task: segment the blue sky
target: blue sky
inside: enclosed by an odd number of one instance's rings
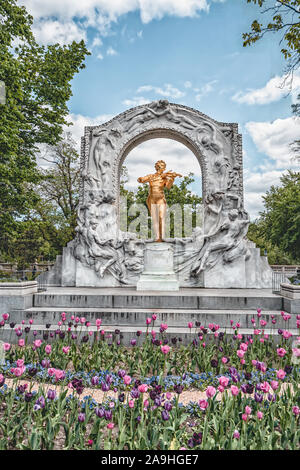
[[[281,173],[289,168],[297,168],[296,162],[292,162],[288,144],[300,135],[299,124],[291,116],[291,104],[300,90],[300,74],[295,74],[292,93],[288,94],[290,87],[280,88],[284,71],[285,62],[280,52],[279,35],[269,35],[251,47],[242,48],[242,33],[248,31],[252,21],[260,16],[260,9],[244,0],[80,0],[21,0],[35,18],[34,29],[38,41],[45,44],[56,42],[66,43],[73,39],[85,39],[92,54],[86,61],[86,67],[73,81],[73,96],[69,104],[74,136],[78,143],[84,126],[100,124],[128,108],[147,102],[163,98],[195,108],[218,121],[237,122],[243,136],[244,156],[245,204],[253,219],[263,207],[261,196],[274,184],[278,184]],[[137,176],[148,173],[153,161],[164,157],[170,167],[184,173],[192,170],[198,175],[192,190],[198,192],[201,185],[198,165],[194,156],[182,145],[168,140],[156,139],[139,146],[130,153],[126,161],[132,178],[128,185],[134,186]]]

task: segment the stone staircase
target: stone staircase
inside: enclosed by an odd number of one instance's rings
[[[115,330],[120,330],[122,337],[122,343],[129,344],[132,337],[136,337],[136,331],[146,332],[146,318],[155,313],[157,317],[154,328],[157,332],[161,323],[168,323],[167,337],[180,337],[183,343],[189,342],[195,331],[188,328],[188,322],[198,322],[207,327],[209,323],[220,324],[220,331],[234,334],[230,321],[240,324],[240,333],[245,334],[253,334],[251,319],[256,315],[256,308],[262,309],[262,318],[268,322],[264,329],[266,333],[278,336],[278,328],[287,329],[297,336],[295,313],[288,322],[284,321],[280,313],[283,308],[283,298],[266,289],[182,289],[178,292],[147,292],[137,291],[133,288],[50,288],[45,292],[34,294],[32,307],[22,310],[14,310],[10,312],[10,321],[20,325],[23,319],[27,326],[29,319],[34,319],[28,337],[29,341],[33,340],[33,331],[37,332],[36,338],[42,338],[45,333],[57,330],[57,323],[60,319],[63,311],[67,314],[67,324],[71,319],[71,315],[78,317],[83,317],[93,325],[98,317],[102,319],[101,329],[115,337]],[[13,329],[6,325],[2,332],[2,340],[14,343],[18,340]],[[79,338],[87,334],[87,328],[79,326],[74,330]],[[276,320],[276,325],[272,324],[272,315]],[[88,328],[96,334],[96,327]],[[257,320],[257,327],[262,329]]]

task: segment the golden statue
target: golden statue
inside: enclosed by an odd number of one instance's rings
[[[164,188],[170,189],[172,186],[176,177],[183,177],[179,174],[171,171],[164,172],[166,168],[166,163],[162,160],[158,160],[155,165],[156,173],[144,176],[145,177],[139,177],[137,181],[140,183],[149,183],[149,194],[146,202],[149,211],[152,218],[156,242],[162,242],[165,234],[165,220],[167,204],[164,192]]]

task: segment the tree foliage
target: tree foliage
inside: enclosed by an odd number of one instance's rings
[[[20,221],[16,222],[14,228],[4,239],[1,245],[1,258],[9,261],[16,260],[21,268],[32,262],[37,258],[51,260],[55,259],[56,255],[61,253],[63,247],[75,237],[76,214],[79,198],[80,173],[79,168],[79,155],[70,133],[66,133],[61,141],[55,146],[47,146],[42,159],[47,166],[40,171],[41,175],[40,181],[35,185],[34,189],[38,199],[34,207]]]
[[[33,186],[38,182],[41,176],[37,167],[35,155],[38,150],[38,144],[43,143],[54,145],[61,139],[63,127],[66,123],[66,118],[68,111],[67,103],[72,95],[71,82],[75,74],[85,67],[84,62],[85,56],[89,53],[83,41],[75,42],[63,46],[56,44],[45,47],[37,44],[31,30],[33,19],[22,6],[18,6],[16,0],[0,0],[0,81],[5,83],[6,102],[0,105],[0,212],[1,239],[6,234],[15,229],[19,219],[23,217],[36,205],[38,198]]]
[[[263,198],[265,210],[261,213],[258,221],[250,226],[248,236],[253,241],[259,246],[267,249],[269,256],[269,262],[272,264],[291,264],[300,262],[300,172],[289,171],[280,178],[281,186],[272,186]]]
[[[300,0],[247,0],[247,3],[253,3],[262,8],[262,12],[267,19],[265,25],[258,20],[254,20],[251,26],[251,31],[243,34],[244,46],[253,44],[262,38],[266,33],[281,33],[281,37],[280,44],[282,45],[281,50],[284,57],[287,61],[287,72],[291,73],[299,67],[300,63]]]

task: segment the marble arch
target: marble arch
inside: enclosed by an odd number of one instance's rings
[[[134,234],[120,231],[118,225],[119,186],[121,166],[128,153],[139,144],[152,138],[163,137],[176,140],[187,146],[195,155],[201,167],[205,221],[205,234],[198,231],[188,240],[176,241],[174,248],[177,275],[181,286],[222,287],[271,287],[271,271],[265,258],[260,256],[259,251],[246,237],[249,221],[248,215],[244,209],[243,183],[242,140],[237,124],[218,122],[193,108],[160,100],[127,110],[103,125],[86,127],[81,143],[81,174],[80,199],[77,221],[76,238],[68,244],[56,266],[61,275],[57,285],[70,286],[121,286],[136,285],[143,268],[143,256],[145,241],[137,239]]]

